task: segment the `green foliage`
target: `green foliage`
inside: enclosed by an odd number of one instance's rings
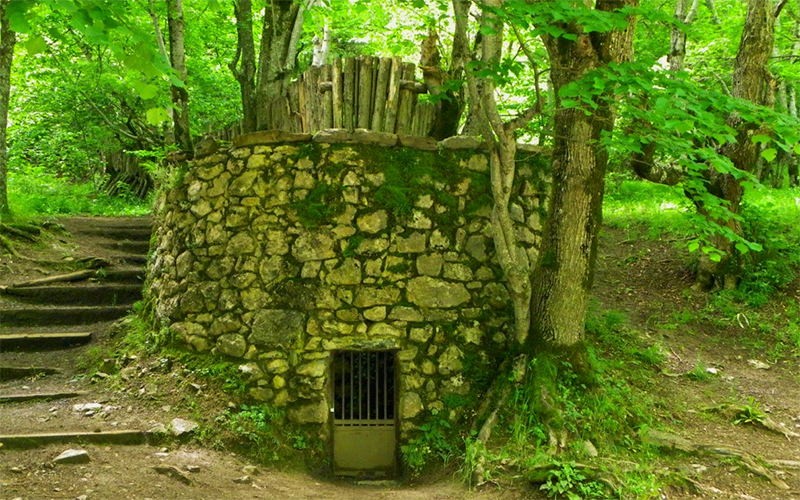
[[[311,228],[316,227],[322,223],[339,214],[342,210],[344,206],[341,200],[341,193],[340,189],[323,182],[316,185],[303,200],[293,203],[290,205],[305,226]]]
[[[417,435],[408,440],[406,444],[401,445],[400,449],[404,464],[410,471],[412,475],[419,475],[426,467],[435,462],[444,465],[460,452],[457,442],[458,438],[446,417],[447,412],[432,411],[432,413],[419,428]]]
[[[150,212],[151,200],[141,200],[122,189],[120,196],[109,196],[102,193],[98,188],[101,179],[91,182],[75,182],[57,175],[47,168],[27,165],[18,165],[10,170],[8,182],[9,196],[9,204],[16,216],[23,218],[30,218],[59,215],[104,215],[109,216],[132,215],[143,215]]]
[[[579,470],[574,462],[562,462],[554,461],[553,464],[556,467],[551,470],[545,483],[540,486],[540,489],[546,491],[548,498],[557,499],[579,500],[600,499],[608,498],[608,493],[603,484],[596,481],[590,480]]]
[[[281,459],[280,449],[283,445],[280,438],[284,433],[285,413],[281,410],[266,404],[252,405],[241,404],[238,409],[229,411],[217,418],[218,422],[223,424],[238,437],[244,440],[246,448],[257,458],[264,463],[276,462]],[[295,444],[299,443],[296,435]]]
[[[733,421],[734,425],[745,424],[753,424],[762,423],[766,416],[764,412],[759,409],[761,404],[760,402],[756,402],[753,397],[749,397],[748,404],[742,406],[741,410],[737,414],[735,420]]]

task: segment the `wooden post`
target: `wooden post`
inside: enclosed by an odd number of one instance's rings
[[[417,100],[417,94],[413,91],[400,89],[399,107],[397,115],[396,134],[409,135],[412,121],[412,116]],[[402,79],[407,80],[413,80],[415,73],[415,65],[412,63],[404,63],[402,66]]]
[[[333,128],[343,128],[343,76],[342,59],[338,57],[333,63],[331,80],[333,88],[332,89]]]
[[[356,103],[355,99],[357,71],[355,58],[346,58],[344,61],[344,81],[343,94],[344,98],[343,121],[343,128],[353,131],[355,122]]]
[[[330,91],[321,93],[321,98],[323,102],[323,108],[321,128],[325,129],[334,127],[333,120],[333,89]],[[332,82],[331,64],[327,64],[322,67],[320,81],[327,82]]]
[[[369,129],[371,125],[373,96],[372,90],[373,86],[373,77],[374,57],[362,57],[358,60],[360,65],[359,72],[358,97],[358,113],[357,128]]]
[[[384,131],[384,118],[386,113],[387,93],[391,67],[391,59],[387,58],[382,58],[378,64],[375,95],[375,104],[371,129],[377,132]]]
[[[312,126],[311,114],[313,107],[313,103],[309,102],[311,96],[308,90],[308,86],[309,82],[312,78],[311,68],[302,74],[301,74],[297,82],[298,90],[298,108],[297,113],[301,119],[301,128],[300,132],[307,132]]]
[[[402,77],[402,62],[400,58],[395,57],[391,59],[391,66],[386,105],[384,131],[391,133],[395,132],[399,102],[400,81]]]

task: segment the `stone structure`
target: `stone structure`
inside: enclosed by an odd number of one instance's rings
[[[251,397],[285,408],[293,423],[318,425],[324,435],[329,416],[329,366],[332,352],[339,350],[395,350],[399,375],[397,398],[402,439],[433,410],[445,409],[449,395],[466,395],[477,379],[469,370],[491,372],[509,337],[510,304],[493,253],[490,225],[491,202],[487,156],[475,139],[457,137],[441,142],[369,132],[322,131],[314,135],[260,132],[237,137],[232,148],[194,161],[157,202],[158,238],[149,272],[149,295],[155,299],[157,316],[168,323],[176,336],[197,351],[212,351],[242,360],[240,369],[251,377]],[[511,214],[518,225],[518,237],[535,260],[545,175],[541,155],[529,150],[521,152]]]

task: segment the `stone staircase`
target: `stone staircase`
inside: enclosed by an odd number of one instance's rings
[[[0,289],[0,440],[4,449],[41,446],[57,442],[144,442],[145,433],[122,422],[108,422],[85,418],[88,412],[74,412],[73,403],[83,403],[82,397],[97,399],[97,394],[91,394],[91,381],[81,369],[81,360],[87,357],[112,334],[112,323],[129,313],[133,304],[141,299],[144,273],[152,228],[150,218],[76,218],[63,221],[64,225],[77,241],[90,241],[88,245],[80,247],[80,252],[100,257],[104,264],[93,272],[72,273],[81,277],[69,282],[62,281],[30,286],[8,286]]]

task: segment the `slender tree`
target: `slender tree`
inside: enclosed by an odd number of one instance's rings
[[[7,138],[7,131],[10,89],[10,79],[14,49],[16,42],[16,34],[11,28],[6,12],[9,0],[1,0],[0,5],[0,218],[9,215],[9,210],[7,190],[7,169],[8,161]]]
[[[748,0],[747,16],[735,63],[731,90],[733,96],[760,105],[766,104],[775,80],[769,72],[768,65],[773,48],[775,20],[785,2],[780,3],[777,8],[771,0]],[[705,289],[720,287],[731,289],[736,287],[740,270],[739,253],[733,241],[725,235],[717,234],[712,242],[723,254],[721,258],[714,260],[708,255],[701,256],[698,268],[696,287]],[[728,142],[721,147],[720,153],[728,157],[736,169],[746,172],[752,172],[759,157],[759,147],[751,139],[758,125],[746,121],[738,114],[732,113],[727,120],[729,126],[737,131],[736,142]],[[724,202],[732,216],[717,222],[731,230],[736,235],[743,234],[739,214],[744,190],[741,176],[720,172],[713,168],[708,170],[709,191]],[[709,214],[702,201],[696,201],[697,209],[704,214]]]
[[[256,68],[256,60],[253,33],[253,17],[251,0],[235,0],[234,5],[234,13],[236,18],[237,44],[236,54],[233,60],[228,66],[239,84],[241,97],[243,115],[242,132],[247,133],[257,130],[257,118],[255,78]]]
[[[183,4],[182,0],[167,0],[170,55],[170,62],[179,79],[183,82],[183,86],[171,85],[171,97],[173,105],[177,108],[173,117],[175,140],[177,145],[184,151],[192,151],[192,142],[189,123],[188,92],[186,87],[187,73],[185,60]]]

